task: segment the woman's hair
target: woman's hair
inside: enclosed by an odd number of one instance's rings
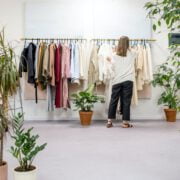
[[[127,36],[123,36],[121,37],[120,38],[118,44],[117,51],[117,55],[125,57],[127,56],[127,52],[129,48],[129,38]]]

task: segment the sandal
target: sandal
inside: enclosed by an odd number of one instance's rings
[[[113,126],[112,122],[108,122],[106,125],[107,129],[108,128],[114,127]]]
[[[122,128],[132,128],[134,126],[131,124],[127,123],[123,123]]]

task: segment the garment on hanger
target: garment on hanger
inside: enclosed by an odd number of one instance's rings
[[[84,41],[83,43],[79,43],[79,65],[80,79],[84,80],[85,78],[85,67],[86,61],[85,63],[86,59],[85,45]]]
[[[136,73],[136,78],[137,90],[143,90],[144,80],[143,73],[144,63],[143,65],[144,61],[143,48],[139,45],[138,44],[137,51],[138,53],[136,54],[138,54],[136,62],[136,68],[135,66],[136,71],[137,75]]]
[[[71,70],[70,68],[71,74],[71,82],[74,83],[80,84],[80,80],[79,82],[80,76],[80,62],[79,58],[80,60],[79,50],[79,46],[76,42],[75,44],[73,43],[72,42],[70,47],[71,49],[71,59],[70,57],[71,64],[70,66]]]
[[[68,46],[64,45],[62,45],[62,61],[61,59],[62,64],[61,64],[62,69],[61,74],[62,72],[62,84],[63,88],[62,86],[63,92],[63,102],[62,104],[64,109],[70,108],[69,95],[68,82],[68,78],[70,78],[70,48]]]
[[[113,50],[111,46],[110,45],[105,43],[106,44],[102,44],[99,49],[98,55],[99,71],[99,81],[106,82],[106,80],[108,80],[112,79],[113,74],[112,65],[108,60],[108,58],[112,59],[113,55]]]
[[[143,64],[143,68],[144,84],[142,90],[138,90],[138,98],[141,99],[150,99],[152,95],[152,89],[151,82],[153,79],[152,66],[152,62],[150,49],[149,44],[146,44],[146,45],[143,50],[143,60],[144,60]]]
[[[151,82],[153,80],[153,76],[152,63],[151,50],[151,49],[149,44],[146,44],[147,55],[148,67],[147,72],[148,70],[149,81]]]
[[[63,90],[62,88],[63,86],[61,69],[62,65],[61,66],[62,61],[61,57],[62,53],[62,46],[59,44],[58,48],[56,49],[55,58],[55,75],[56,89],[55,100],[55,104],[56,108],[60,108],[63,107]]]
[[[27,48],[27,52],[25,52],[25,54],[27,53],[26,58],[24,55],[25,59],[23,57],[22,60],[24,60],[26,59],[27,64],[28,78],[28,83],[34,84],[35,82],[35,76],[34,65],[35,61],[36,45],[34,43],[30,43]],[[26,67],[24,67],[25,69],[26,71]],[[25,62],[20,63],[22,64]]]
[[[92,84],[94,83],[98,84],[99,82],[99,73],[98,58],[98,48],[96,44],[94,44],[92,50],[90,58],[90,61],[88,73],[88,84]]]
[[[49,111],[53,111],[54,109],[54,103],[55,105],[54,101],[55,87],[55,56],[56,48],[56,44],[52,43],[49,46],[49,58],[48,67],[49,81],[47,87],[47,93],[48,105],[48,109]]]
[[[51,43],[49,47],[49,70],[50,82],[51,86],[55,86],[55,67],[54,69],[55,65],[55,58],[56,44],[52,43]]]
[[[84,76],[83,80],[84,80],[83,88],[84,90],[88,88],[88,73],[90,61],[91,54],[93,46],[93,43],[89,41],[87,41],[84,45],[83,49],[83,53],[82,54],[84,55],[83,60],[84,64],[83,62],[83,72]]]
[[[22,77],[22,73],[25,72],[29,71],[28,70],[27,65],[28,47],[24,47],[23,51],[22,52],[20,57],[19,70],[19,76]]]
[[[40,44],[38,42],[36,46],[35,60],[34,66],[35,72],[35,79],[37,83],[38,75],[38,56]]]
[[[43,90],[44,89],[46,88],[46,85],[44,84],[45,80],[43,74],[43,66],[44,56],[45,52],[48,47],[47,47],[46,43],[40,43],[39,48],[39,50],[37,62],[37,82]]]
[[[112,59],[113,55],[113,51],[111,46],[108,44],[102,44],[99,49],[98,53],[98,57],[99,73],[99,81],[105,84],[105,94],[106,100],[105,98],[106,105],[106,109],[108,109],[111,95],[112,83],[111,79],[112,79],[114,75],[111,62],[108,61],[108,58]]]
[[[43,81],[44,79],[43,84],[45,86],[42,86],[46,88],[48,83],[50,80],[49,64],[49,58],[50,46],[48,45],[45,50],[44,53],[43,63],[42,70]]]

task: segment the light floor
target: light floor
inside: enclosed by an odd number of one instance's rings
[[[133,121],[134,128],[130,129],[122,129],[118,120],[113,124],[116,126],[108,130],[105,126],[105,121],[99,121],[95,122],[89,127],[81,127],[78,121],[73,121],[50,123],[29,123],[25,126],[35,126],[35,132],[40,133],[40,141],[48,143],[47,149],[40,154],[34,163],[38,168],[38,180],[180,180],[180,121],[173,123],[168,123],[164,121]],[[6,158],[9,163],[9,180],[13,180],[12,175],[12,169],[18,165],[8,152],[5,152]]]

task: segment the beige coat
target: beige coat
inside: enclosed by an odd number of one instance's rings
[[[48,66],[49,70],[49,74],[51,81],[50,79],[50,84],[53,86],[55,86],[55,67],[54,69],[55,63],[55,54],[56,46],[53,42],[51,45],[50,43],[49,50],[49,68]]]
[[[88,84],[91,84],[99,81],[99,73],[98,58],[98,49],[96,45],[94,45],[94,46],[91,53],[89,68],[88,73]]]

